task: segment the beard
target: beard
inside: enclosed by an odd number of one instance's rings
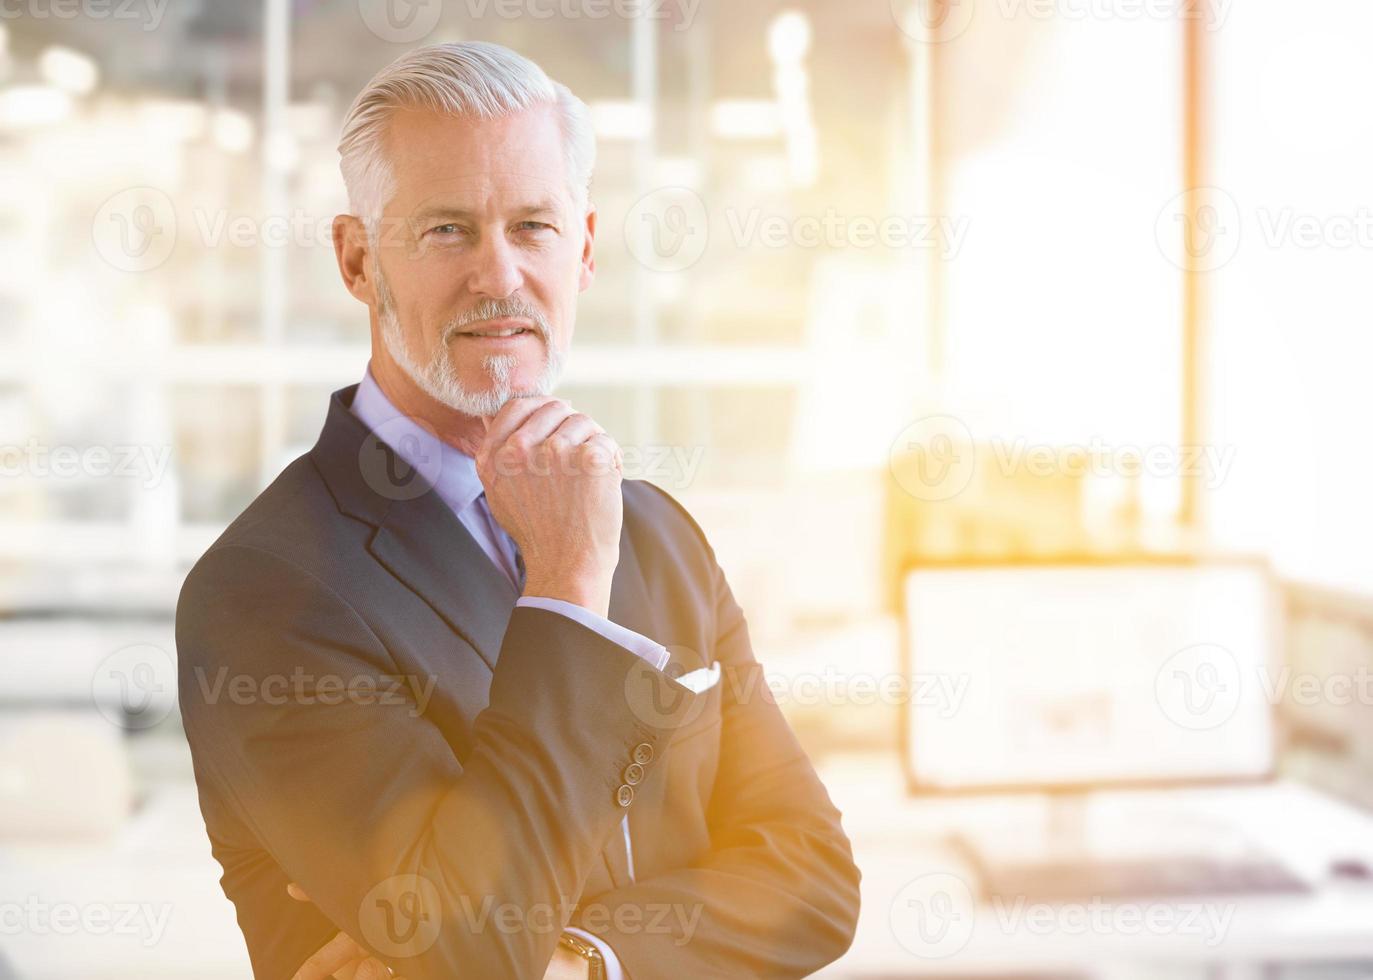
[[[463,414],[474,416],[493,416],[512,398],[549,395],[561,376],[564,357],[553,340],[549,322],[540,311],[514,296],[503,299],[484,299],[472,309],[451,319],[441,331],[440,342],[427,362],[421,363],[408,344],[397,313],[393,295],[378,262],[373,262],[378,294],[378,315],[383,341],[390,356],[408,377],[431,398]],[[481,368],[491,383],[484,390],[474,390],[463,385],[451,356],[449,344],[454,334],[470,324],[505,317],[527,318],[544,345],[544,364],[533,385],[516,390],[511,379],[519,365],[519,356],[514,354],[483,355]]]

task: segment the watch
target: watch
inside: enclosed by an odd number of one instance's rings
[[[606,980],[606,974],[604,960],[600,951],[596,946],[574,935],[567,933],[561,933],[559,940],[559,946],[572,952],[587,962],[589,980]]]

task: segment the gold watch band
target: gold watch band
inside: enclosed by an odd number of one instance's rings
[[[606,975],[605,970],[604,960],[598,948],[594,945],[570,933],[561,933],[559,940],[559,945],[569,950],[588,962],[590,980],[605,980]]]

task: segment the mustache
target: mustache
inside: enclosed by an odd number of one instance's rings
[[[529,320],[533,328],[546,343],[549,339],[549,324],[541,311],[517,297],[511,297],[504,299],[484,299],[470,310],[453,318],[443,331],[442,339],[445,344],[456,334],[472,324],[502,318],[520,318]]]

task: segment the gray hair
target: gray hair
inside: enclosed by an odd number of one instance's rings
[[[550,79],[536,63],[505,47],[487,42],[470,41],[427,45],[408,52],[381,70],[355,99],[345,118],[338,150],[351,212],[364,220],[370,234],[377,235],[384,206],[396,190],[394,175],[384,149],[385,132],[391,115],[397,109],[428,109],[445,114],[496,118],[539,105],[554,105],[559,122],[571,196],[577,208],[586,208],[596,153],[595,139],[587,106],[564,85]]]

